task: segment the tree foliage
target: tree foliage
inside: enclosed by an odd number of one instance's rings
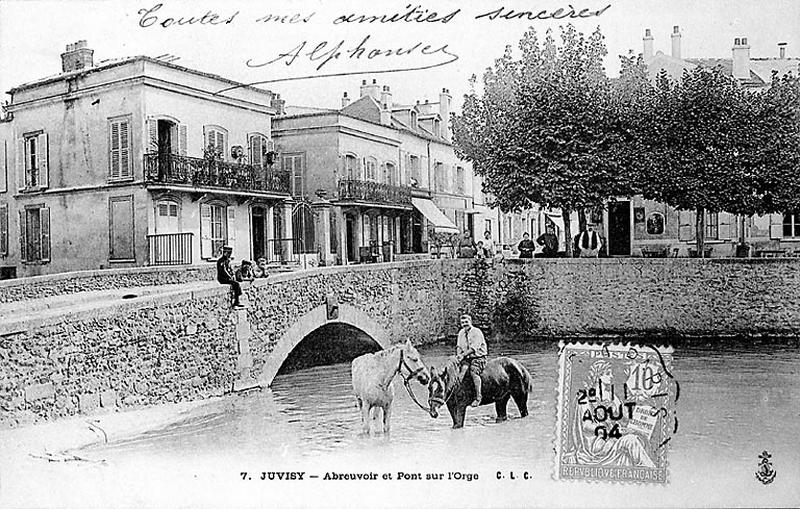
[[[473,76],[471,93],[466,95],[462,113],[453,117],[454,141],[460,156],[472,162],[476,172],[484,178],[484,190],[495,196],[496,204],[502,211],[514,211],[529,208],[536,204],[546,207],[560,208],[564,213],[567,239],[571,238],[569,215],[574,210],[601,206],[610,196],[628,193],[628,179],[620,178],[623,168],[619,161],[619,143],[625,134],[619,123],[619,116],[613,114],[614,103],[611,84],[604,71],[602,60],[607,52],[599,29],[587,37],[569,25],[562,27],[558,44],[550,30],[540,42],[535,29],[528,29],[519,44],[519,57],[507,46],[505,53],[484,73],[482,94],[475,90],[476,80]]]

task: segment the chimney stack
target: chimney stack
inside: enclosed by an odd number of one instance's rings
[[[449,142],[451,138],[449,126],[451,102],[451,96],[448,88],[443,88],[439,96],[439,111],[443,124],[440,135]]]
[[[672,52],[672,57],[679,59],[681,58],[681,35],[679,29],[677,25],[673,27],[673,33],[671,34]]]
[[[783,60],[784,59],[786,58],[786,47],[787,43],[785,42],[780,42],[779,44],[778,42],[779,54],[779,58]]]
[[[86,68],[93,67],[93,50],[87,47],[87,40],[80,40],[74,43],[66,45],[66,51],[61,54],[62,64],[62,72],[66,73]]]
[[[380,102],[380,87],[375,79],[373,79],[371,84],[367,84],[367,80],[362,80],[361,93],[360,97],[367,95],[371,96],[376,102]]]
[[[383,107],[381,108],[391,112],[392,106],[393,105],[392,98],[392,94],[388,85],[384,85],[381,90],[380,103]]]
[[[285,115],[285,100],[281,99],[280,94],[273,94],[271,101],[271,107],[276,110],[276,115]]]
[[[733,77],[740,79],[750,79],[750,47],[748,44],[747,38],[735,38],[732,50],[733,59],[732,68]]]
[[[653,38],[651,33],[651,29],[647,28],[645,31],[645,35],[643,38],[643,58],[645,62],[650,61],[653,57],[654,52],[653,49]]]
[[[348,106],[350,102],[347,92],[345,91],[343,94],[343,96],[341,102],[342,108],[344,108]]]

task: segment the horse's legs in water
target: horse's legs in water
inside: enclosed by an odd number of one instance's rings
[[[361,411],[362,419],[362,424],[363,432],[366,436],[370,434],[371,412],[370,405],[359,398],[359,406]]]
[[[383,407],[383,430],[387,435],[390,431],[391,406],[392,404],[388,404]]]
[[[495,402],[497,418],[496,416],[496,422],[500,422],[508,420],[507,413],[507,404],[510,398],[508,395]]]
[[[453,429],[463,428],[464,424],[466,410],[465,406],[458,405],[457,407],[451,410],[451,414],[453,421]]]
[[[512,395],[516,405],[518,407],[521,417],[525,417],[528,415],[527,402],[528,394],[524,389],[520,389]]]

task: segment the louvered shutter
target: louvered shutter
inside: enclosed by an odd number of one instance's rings
[[[16,157],[17,179],[18,189],[23,191],[27,186],[27,159],[25,156],[26,153],[25,140],[23,139],[18,140]]]
[[[695,239],[696,228],[694,222],[695,213],[692,211],[678,211],[678,216],[679,228],[678,233],[679,241],[690,241]]]
[[[110,127],[110,140],[109,171],[109,179],[116,179],[120,178],[121,174],[120,147],[120,122],[111,122]]]
[[[40,219],[40,227],[41,233],[40,237],[41,247],[41,261],[50,261],[51,257],[50,234],[50,219],[49,208],[42,207],[44,208],[39,209]]]
[[[20,254],[20,261],[27,261],[27,256],[26,229],[26,211],[26,209],[19,210],[19,232]]]
[[[3,166],[0,170],[0,194],[8,191],[8,141],[2,140],[4,153],[2,162]]]
[[[0,256],[6,256],[8,253],[9,232],[8,209],[8,205],[0,206]]]
[[[130,136],[129,123],[127,120],[120,122],[119,132],[120,140],[120,177],[125,178],[131,177],[132,171],[130,161]]]
[[[178,124],[178,143],[179,147],[178,154],[182,156],[186,156],[188,152],[188,143],[187,126],[184,124]]]
[[[271,139],[267,139],[266,142],[266,152],[274,152],[276,151],[275,146],[275,142]]]
[[[200,204],[200,246],[201,258],[208,258],[212,257],[211,220],[211,206],[207,204]]]
[[[769,215],[770,219],[770,239],[781,239],[783,236],[783,214],[773,214],[775,213]]]
[[[203,152],[214,147],[215,139],[214,130],[204,126],[204,143]]]
[[[39,173],[39,178],[38,187],[45,188],[49,186],[49,152],[48,133],[43,133],[37,136],[37,166]]]
[[[220,131],[216,131],[216,147],[220,148],[221,154],[221,160],[227,160],[228,151],[227,148],[227,142],[225,134]]]
[[[342,180],[347,178],[346,171],[346,166],[345,155],[340,154],[338,158],[337,165],[337,180]]]
[[[264,154],[263,137],[257,134],[250,136],[250,163],[254,166],[259,168],[263,166],[263,152]]]
[[[156,119],[147,119],[148,131],[148,135],[149,139],[148,152],[151,153],[158,153],[158,128]]]
[[[357,172],[356,179],[361,180],[366,180],[365,169],[365,158],[356,158],[357,166]]]
[[[235,211],[235,206],[227,206],[227,245],[234,246],[236,238]]]

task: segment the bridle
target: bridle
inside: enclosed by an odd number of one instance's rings
[[[426,368],[420,367],[413,371],[410,366],[406,363],[404,355],[404,350],[400,349],[400,358],[397,370],[396,371],[403,379],[404,386],[412,400],[423,410],[428,414],[428,410],[419,402],[409,384],[410,381]],[[407,369],[409,373],[408,377],[404,377],[402,369],[404,367]]]
[[[449,394],[447,394],[446,385],[439,375],[439,383],[443,384],[444,388],[443,393],[445,393],[444,399],[436,397],[429,398],[429,402],[438,403],[442,406],[446,405],[447,403],[455,393],[457,388],[455,384],[451,387]],[[433,380],[430,381],[433,383]]]

